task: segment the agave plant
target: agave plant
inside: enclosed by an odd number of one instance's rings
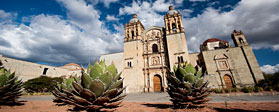
[[[175,108],[200,107],[204,106],[204,102],[205,103],[210,100],[206,97],[210,95],[210,90],[208,87],[207,89],[208,81],[204,82],[204,80],[202,70],[197,67],[194,67],[190,64],[184,63],[183,65],[179,64],[178,67],[174,66],[174,72],[167,74],[168,86],[167,91],[171,98],[170,100],[172,101],[175,107]]]
[[[20,79],[19,81],[17,76],[15,76],[15,72],[11,73],[11,71],[6,69],[0,65],[1,69],[0,67],[0,104],[7,105],[23,104],[20,102],[22,101],[18,101],[18,99],[22,94],[22,88],[23,84],[21,80]],[[1,62],[0,64],[2,64]]]
[[[106,66],[104,60],[99,63],[96,61],[92,67],[89,62],[88,68],[86,73],[82,68],[82,74],[80,78],[78,77],[72,77],[68,79],[63,81],[63,83],[58,85],[53,92],[53,94],[56,98],[57,99],[53,100],[59,104],[66,104],[73,105],[75,110],[100,111],[101,111],[105,109],[114,109],[118,107],[121,103],[121,100],[127,95],[121,95],[121,94],[125,88],[122,87],[123,81],[124,80],[120,78],[121,73],[119,74],[118,75],[117,70],[113,63],[111,65],[107,66]]]

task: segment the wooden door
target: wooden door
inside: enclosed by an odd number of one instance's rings
[[[224,75],[224,81],[227,89],[228,88],[232,88],[232,86],[233,86],[231,77],[228,75]]]
[[[161,92],[162,89],[161,80],[160,76],[155,75],[153,79],[153,82],[154,92]]]

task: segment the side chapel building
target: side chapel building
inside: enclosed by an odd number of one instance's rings
[[[231,37],[236,47],[232,47],[227,41],[214,38],[209,39],[203,42],[200,46],[200,52],[196,53],[188,53],[187,42],[180,12],[174,10],[171,5],[168,12],[164,16],[165,27],[154,26],[146,30],[138,18],[136,14],[134,14],[132,19],[125,26],[124,52],[111,54],[102,55],[99,59],[105,60],[108,65],[113,61],[119,71],[122,71],[122,76],[124,79],[124,86],[127,86],[126,93],[149,92],[156,92],[165,91],[167,87],[166,75],[168,70],[172,71],[173,66],[181,62],[188,62],[195,66],[198,65],[206,70],[205,78],[210,81],[209,87],[217,88],[226,88],[248,86],[254,85],[260,80],[264,78],[252,49],[247,42],[242,31],[232,31]]]

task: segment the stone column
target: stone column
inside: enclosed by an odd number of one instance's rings
[[[175,17],[176,30],[178,34],[180,31],[178,25],[178,20],[177,22],[178,18],[179,17]]]
[[[181,29],[180,27],[182,33],[183,31],[184,33],[184,28],[182,22],[181,16],[177,16],[179,17],[180,25]]]

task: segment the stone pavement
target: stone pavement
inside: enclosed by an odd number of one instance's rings
[[[236,96],[230,95],[232,96],[224,95],[212,95],[208,98],[211,98],[211,101],[209,101],[213,103],[218,102],[279,102],[279,95],[277,94],[268,94],[259,96],[258,95],[254,96],[246,95]],[[170,98],[167,93],[138,93],[136,94],[129,94],[125,97],[124,101],[133,102],[170,102],[169,100]],[[30,96],[26,96],[26,95],[20,98],[22,99],[19,100],[29,100],[34,101],[43,100],[41,101],[52,100],[54,97],[52,95],[48,95]]]

